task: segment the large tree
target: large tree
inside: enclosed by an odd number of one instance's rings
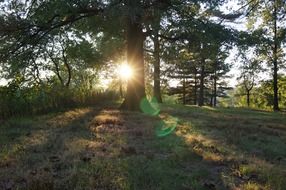
[[[282,56],[283,58],[283,49],[282,47],[285,42],[286,29],[285,25],[285,21],[286,5],[284,0],[268,0],[264,1],[249,1],[248,3],[251,10],[248,16],[248,22],[249,30],[253,32],[261,31],[261,35],[265,39],[256,43],[259,44],[258,49],[260,50],[260,54],[264,56],[264,60],[266,60],[270,66],[272,71],[273,83],[273,110],[278,112],[279,108],[278,85],[278,73]]]
[[[163,12],[168,12],[169,16],[165,24],[172,28],[172,25],[181,20],[191,20],[185,24],[185,28],[180,36],[184,36],[189,29],[196,28],[195,30],[200,31],[199,25],[208,25],[208,22],[196,16],[198,14],[203,14],[201,7],[203,5],[211,10],[224,1],[220,0],[215,1],[211,0],[190,1],[164,0],[116,0],[102,1],[96,0],[82,1],[72,0],[68,1],[60,0],[56,1],[47,0],[33,1],[5,1],[0,4],[2,11],[0,17],[0,42],[1,62],[5,65],[14,65],[10,68],[25,70],[26,67],[31,64],[31,60],[37,60],[41,59],[42,54],[48,44],[64,31],[70,35],[73,34],[79,36],[89,35],[91,40],[95,39],[102,34],[110,34],[112,40],[114,35],[125,34],[127,60],[135,72],[133,79],[128,81],[126,97],[121,107],[131,110],[139,110],[140,100],[145,97],[144,64],[143,49],[145,38],[149,34],[147,30],[149,21],[157,18],[153,11],[160,9]],[[160,72],[155,72],[156,94],[160,88],[160,83],[158,83],[160,76]],[[158,67],[158,53],[157,58],[156,71],[160,70]],[[166,38],[173,38],[174,33]],[[175,31],[181,28],[175,26]],[[160,34],[154,36],[157,38]],[[158,43],[155,48],[158,49]]]
[[[251,92],[253,89],[257,81],[258,75],[262,68],[259,62],[260,61],[258,61],[254,59],[248,59],[245,57],[244,56],[243,64],[241,67],[241,71],[240,75],[238,79],[241,80],[241,83],[245,91],[247,103],[247,106],[250,107],[250,98]]]

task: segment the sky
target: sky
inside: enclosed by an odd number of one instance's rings
[[[8,84],[7,83],[8,81],[2,78],[0,78],[0,86],[4,86]]]
[[[224,61],[229,64],[232,65],[230,72],[227,74],[231,77],[225,81],[228,81],[228,86],[234,87],[238,84],[237,77],[238,77],[240,72],[239,70],[240,62],[237,62],[236,55],[238,52],[237,48],[235,47],[229,51],[229,57]],[[239,1],[235,0],[230,0],[230,1],[220,8],[225,14],[227,14],[235,12],[240,9],[241,5],[238,5]],[[246,19],[244,18],[240,18],[233,22],[229,22],[225,21],[224,24],[229,27],[242,31],[243,31],[247,30],[246,25]]]

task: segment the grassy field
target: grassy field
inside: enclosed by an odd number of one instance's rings
[[[115,108],[85,108],[28,118],[13,118],[2,123],[0,127],[0,189],[25,189],[36,190],[57,189],[61,190],[78,189],[112,189],[181,190],[195,190],[204,189],[208,190],[239,189],[268,189],[279,190],[286,189],[286,114],[241,109],[180,106],[161,105],[161,115],[152,117],[139,113],[121,111]],[[158,121],[168,118],[174,118],[178,121],[176,129],[169,135],[162,137],[157,137],[155,126]]]

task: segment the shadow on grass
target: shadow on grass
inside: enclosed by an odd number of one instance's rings
[[[220,113],[216,110],[208,110],[208,112],[199,109],[191,110],[194,115],[190,114],[190,110],[185,110],[167,106],[163,114],[169,114],[180,119],[179,125],[175,132],[162,138],[156,137],[154,125],[161,119],[134,112],[120,111],[116,109],[98,109],[92,108],[75,110],[52,116],[42,116],[32,121],[27,121],[25,125],[2,129],[1,137],[7,136],[6,140],[1,140],[8,151],[1,151],[0,172],[0,189],[43,189],[152,189],[207,189],[231,189],[236,185],[245,184],[250,182],[265,183],[258,177],[244,173],[238,176],[233,172],[240,172],[241,165],[247,165],[251,160],[232,157],[250,152],[242,144],[238,145],[236,141],[228,142],[227,138],[231,139],[226,133],[227,124],[223,122],[224,128],[215,128],[213,124],[217,123]],[[233,122],[233,116],[227,116],[222,121]],[[257,159],[263,159],[263,156],[257,155]]]
[[[199,151],[204,157],[208,157],[208,152],[217,153],[221,152],[222,159],[221,162],[226,165],[226,168],[230,169],[228,181],[233,184],[238,183],[244,184],[243,189],[264,188],[283,189],[286,185],[285,176],[286,178],[286,170],[285,166],[286,160],[286,145],[285,141],[286,137],[286,122],[285,117],[280,117],[284,114],[269,113],[267,114],[249,110],[239,109],[228,109],[226,112],[225,109],[215,109],[211,111],[204,108],[185,108],[177,109],[177,107],[167,106],[164,109],[169,113],[179,118],[182,129],[180,130],[187,141],[193,138],[198,146]],[[198,140],[204,143],[197,143]]]
[[[163,138],[158,138],[155,134],[154,123],[160,119],[137,113],[120,111],[112,109],[88,109],[72,111],[50,117],[43,117],[26,125],[11,126],[5,130],[11,130],[6,141],[7,148],[14,151],[3,153],[1,162],[0,185],[1,189],[14,189],[18,188],[25,189],[210,189],[214,185],[224,187],[217,176],[211,175],[209,169],[211,164],[204,160],[185,143],[183,139],[173,134]],[[18,131],[17,135],[12,133],[12,131]]]
[[[286,152],[283,147],[285,147],[286,127],[286,119],[279,114],[275,114],[269,113],[265,118],[260,112],[238,109],[237,113],[234,109],[225,110],[227,109],[217,109],[211,112],[203,108],[187,109],[180,111],[172,108],[167,111],[174,116],[180,118],[181,124],[187,125],[190,124],[198,133],[202,134],[211,139],[218,139],[227,144],[240,149],[239,151],[244,152],[255,153],[257,157],[261,156],[262,158],[273,159],[280,156],[286,157]],[[278,116],[277,120],[274,119]]]
[[[54,189],[56,182],[66,178],[66,175],[70,173],[77,162],[81,157],[80,151],[83,147],[79,146],[84,144],[78,143],[78,150],[71,146],[72,142],[82,139],[90,140],[94,138],[90,132],[87,124],[92,121],[93,117],[98,114],[100,110],[90,108],[88,109],[79,109],[52,116],[43,116],[42,118],[22,119],[16,118],[7,122],[5,126],[1,128],[1,145],[4,147],[1,151],[1,157],[0,166],[1,170],[0,175],[0,189]]]

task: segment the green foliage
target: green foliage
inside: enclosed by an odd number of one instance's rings
[[[170,105],[174,104],[178,104],[179,102],[179,97],[175,95],[172,95],[170,96],[166,94],[163,94],[163,98],[162,96],[163,100],[163,102],[166,104],[172,104]]]
[[[273,105],[273,80],[265,80],[267,81],[262,81],[260,82],[254,87],[250,96],[250,107],[255,108],[268,110],[272,110],[271,109]],[[247,106],[246,97],[246,93],[243,86],[241,85],[240,85],[235,88],[233,103],[234,101],[234,106],[244,107]],[[279,97],[279,101],[281,105],[281,108],[284,109],[286,108],[286,91],[285,87],[286,83],[286,76],[282,75],[280,75],[278,79]]]
[[[9,117],[15,115],[22,115],[33,114],[74,107],[99,104],[106,101],[114,101],[119,99],[119,93],[112,91],[103,91],[96,89],[87,89],[83,87],[78,86],[77,88],[64,88],[60,85],[47,85],[27,87],[22,87],[18,86],[14,83],[10,83],[10,85],[6,87],[0,87],[0,118],[4,118]]]

